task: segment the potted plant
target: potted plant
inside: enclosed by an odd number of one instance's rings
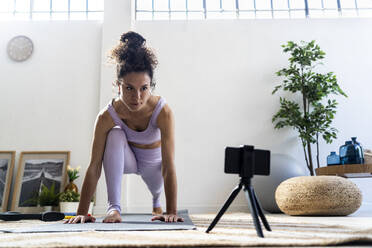
[[[43,184],[41,186],[41,190],[38,196],[37,197],[37,201],[40,206],[42,206],[44,211],[52,211],[53,206],[58,206],[59,200],[59,195],[62,193],[57,193],[55,189],[55,183],[53,183],[50,188],[49,188]]]
[[[78,207],[79,203],[80,194],[72,190],[68,190],[64,192],[59,196],[60,211],[65,213],[69,213],[76,212]]]
[[[316,156],[317,166],[319,169],[319,137],[322,137],[327,143],[331,143],[336,137],[337,129],[330,127],[336,112],[337,101],[329,97],[334,94],[348,97],[338,85],[336,77],[332,72],[322,74],[314,71],[314,69],[324,57],[325,53],[320,48],[314,40],[308,43],[303,41],[299,45],[292,41],[288,41],[286,45],[282,45],[284,53],[290,53],[289,63],[289,67],[280,70],[276,74],[285,78],[283,82],[274,89],[272,94],[274,94],[280,89],[286,92],[290,92],[293,98],[289,99],[284,97],[280,97],[280,108],[277,113],[273,116],[272,121],[277,129],[285,127],[291,127],[297,131],[302,144],[306,164],[311,176],[314,176],[314,169],[312,144],[316,144]]]
[[[302,41],[300,45],[290,41],[283,47],[285,52],[291,54],[289,67],[278,71],[276,75],[285,77],[282,83],[273,89],[273,95],[280,89],[286,92],[292,93],[292,100],[280,96],[280,108],[272,119],[276,129],[291,127],[297,131],[303,148],[306,164],[311,176],[303,176],[290,178],[281,183],[276,189],[275,194],[276,203],[283,212],[290,215],[347,215],[353,213],[361,206],[361,192],[353,182],[344,178],[335,176],[324,176],[314,177],[314,170],[312,145],[316,145],[316,161],[319,169],[319,138],[322,137],[327,143],[331,143],[336,137],[337,129],[330,127],[336,112],[337,101],[329,97],[333,95],[341,95],[347,97],[338,85],[336,77],[332,72],[322,74],[313,71],[323,58],[325,54],[314,41],[308,42]]]
[[[67,174],[69,179],[69,183],[66,186],[64,190],[65,191],[71,190],[76,192],[77,193],[78,193],[78,189],[76,185],[73,181],[77,179],[79,177],[78,173],[79,173],[80,166],[76,167],[78,168],[72,168],[69,164],[67,167]]]

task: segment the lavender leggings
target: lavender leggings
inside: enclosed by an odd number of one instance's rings
[[[161,171],[162,158],[161,155],[161,147],[153,149],[141,149],[129,145],[124,131],[120,127],[116,126],[109,131],[107,138],[103,161],[103,164],[106,181],[109,207],[108,205],[107,213],[113,210],[117,210],[120,214],[121,210],[120,204],[121,194],[121,185],[123,173],[126,174],[137,174],[141,176],[153,196],[153,207],[160,207],[160,202],[159,200],[163,185],[163,179]]]

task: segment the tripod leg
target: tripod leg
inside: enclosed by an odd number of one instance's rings
[[[246,196],[247,199],[250,206],[251,213],[254,223],[256,230],[258,236],[263,238],[264,236],[262,230],[261,225],[258,218],[256,202],[254,199],[253,192],[251,186],[245,186],[244,189]]]
[[[258,212],[259,215],[262,221],[264,226],[265,226],[266,230],[271,231],[271,229],[267,220],[265,217],[265,216],[260,205],[256,195],[253,186],[251,189],[253,194],[254,200],[255,200]]]
[[[206,233],[209,233],[214,227],[218,222],[219,220],[228,208],[232,202],[238,194],[240,191],[242,187],[242,186],[241,182],[232,192],[229,197],[227,201],[226,201],[221,209],[210,225],[206,231]]]

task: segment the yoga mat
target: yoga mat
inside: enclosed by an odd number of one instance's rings
[[[45,224],[32,227],[7,229],[1,228],[0,232],[15,233],[32,233],[55,232],[70,232],[93,231],[139,231],[162,230],[191,230],[196,229],[188,214],[188,210],[181,210],[177,212],[180,217],[184,218],[184,222],[163,222],[159,220],[151,221],[153,214],[134,213],[130,213],[122,214],[122,223],[102,223],[104,217],[96,218],[96,222],[92,223],[63,224],[62,220],[60,223],[49,224]]]

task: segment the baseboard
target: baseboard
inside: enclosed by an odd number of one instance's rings
[[[179,204],[178,209],[187,209],[191,215],[192,214],[207,213],[216,214],[220,210],[222,206],[216,205],[205,206],[191,205],[180,205]],[[124,207],[122,209],[122,213],[130,212],[133,213],[147,213],[151,212],[152,208],[147,205],[146,206],[142,205],[132,205],[134,206]],[[237,206],[231,206],[229,207],[227,212],[249,212],[249,207],[246,205],[239,205]],[[107,207],[108,206],[94,206],[93,210],[93,214],[98,215],[102,215],[106,213]],[[166,210],[164,206],[164,211]]]

